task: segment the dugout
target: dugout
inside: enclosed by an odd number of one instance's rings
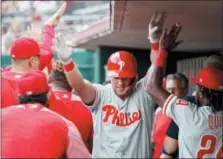
[[[170,28],[175,22],[180,22],[183,27],[178,39],[185,41],[169,54],[168,59],[168,63],[166,73],[182,72],[186,74],[189,78],[197,75],[198,71],[202,68],[204,60],[208,56],[215,54],[219,55],[222,49],[222,1],[110,1],[110,16],[98,22],[82,32],[76,34],[75,38],[78,37],[79,46],[85,48],[95,50],[95,82],[99,83],[103,83],[105,79],[105,69],[104,67],[110,54],[119,50],[125,50],[131,52],[136,56],[138,63],[139,78],[144,76],[150,64],[149,55],[150,51],[148,37],[148,25],[152,14],[158,11],[163,11],[167,13],[167,18],[163,28]],[[72,39],[71,42],[75,43],[76,39]],[[190,87],[190,94],[192,91],[193,87]],[[83,34],[84,32],[84,36],[80,36]]]

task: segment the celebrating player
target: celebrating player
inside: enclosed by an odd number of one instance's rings
[[[100,158],[102,157],[121,158],[125,157],[130,158],[147,158],[152,157],[151,150],[151,145],[150,141],[153,117],[154,104],[147,92],[145,91],[146,77],[137,82],[138,78],[136,59],[131,53],[124,51],[119,51],[114,53],[109,57],[107,65],[108,76],[111,78],[111,83],[104,86],[97,84],[92,84],[84,80],[74,62],[73,62],[71,57],[72,53],[72,49],[67,46],[61,34],[54,41],[54,49],[62,62],[63,62],[66,76],[71,87],[77,92],[84,103],[88,105],[92,105],[92,111],[94,119],[94,128],[93,157]],[[157,14],[153,18],[153,24],[157,24],[155,30],[152,25],[149,26],[149,39],[156,43],[156,37],[159,41],[160,32],[165,18],[163,14]]]
[[[162,36],[160,40],[159,48],[159,52],[156,59],[150,67],[148,73],[147,85],[146,86],[147,90],[151,95],[153,99],[159,106],[163,107],[163,113],[167,115],[173,119],[179,127],[179,136],[178,141],[180,149],[179,150],[179,158],[205,158],[203,157],[212,158],[222,158],[223,153],[222,140],[222,104],[223,90],[222,92],[223,84],[223,73],[221,70],[211,67],[206,67],[201,70],[197,78],[192,81],[197,84],[196,92],[196,96],[197,104],[194,104],[181,99],[169,93],[164,89],[161,86],[162,75],[168,53],[166,52],[168,40],[173,37],[165,31]],[[198,107],[199,104],[202,107]]]
[[[12,87],[15,91],[13,92],[15,97],[17,98],[16,85],[17,81],[20,80],[21,74],[27,71],[34,70],[41,70],[45,68],[51,61],[53,57],[53,51],[51,50],[52,44],[52,40],[54,37],[54,28],[57,24],[59,20],[64,13],[66,8],[66,3],[64,3],[54,15],[47,20],[44,26],[43,31],[43,40],[41,45],[39,45],[37,38],[32,37],[38,34],[32,34],[32,36],[24,35],[25,37],[18,38],[18,39],[14,41],[11,47],[10,54],[12,61],[12,65],[8,67],[2,71],[2,78],[4,78],[4,80],[8,80],[13,87]],[[3,108],[11,105],[11,103],[9,100],[7,105],[7,98],[3,100],[5,100],[4,105],[1,105],[1,108]],[[5,90],[10,89],[8,88],[4,88]],[[14,105],[18,104],[18,102],[17,101]],[[7,87],[4,84],[3,87]]]

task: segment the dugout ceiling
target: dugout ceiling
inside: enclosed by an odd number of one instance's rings
[[[164,27],[170,28],[175,22],[180,22],[183,27],[182,31],[179,37],[180,40],[184,40],[184,43],[180,45],[177,49],[179,51],[188,51],[222,49],[222,1],[117,1],[113,1],[111,6],[112,10],[111,19],[105,21],[101,26],[103,25],[107,28],[99,27],[92,27],[98,31],[98,32],[107,30],[107,34],[96,38],[96,36],[91,40],[86,40],[81,46],[90,49],[94,49],[101,45],[104,46],[111,46],[122,47],[137,48],[148,49],[149,43],[147,40],[147,34],[148,24],[150,19],[152,15],[155,11],[166,11],[168,16]],[[111,32],[108,31],[110,29],[114,30]]]

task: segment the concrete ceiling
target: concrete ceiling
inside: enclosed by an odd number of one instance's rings
[[[111,24],[113,32],[98,38],[84,42],[80,47],[84,47],[90,49],[94,49],[101,45],[109,46],[137,48],[149,48],[149,41],[147,40],[148,28],[148,24],[150,19],[152,15],[155,11],[163,11],[167,13],[167,17],[164,28],[170,28],[175,22],[179,22],[182,24],[183,28],[179,36],[179,40],[184,40],[184,43],[179,46],[176,50],[194,51],[201,50],[222,49],[222,1],[116,1],[111,4],[113,4]]]

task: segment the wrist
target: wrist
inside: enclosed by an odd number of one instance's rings
[[[158,51],[159,49],[159,43],[158,42],[156,43],[152,43],[150,44],[151,50]]]
[[[63,65],[65,72],[69,72],[75,68],[76,65],[72,60],[67,63],[63,63]]]
[[[165,67],[166,59],[168,54],[166,50],[162,49],[160,49],[158,53],[157,57],[154,62],[154,65],[160,68],[164,68]]]

